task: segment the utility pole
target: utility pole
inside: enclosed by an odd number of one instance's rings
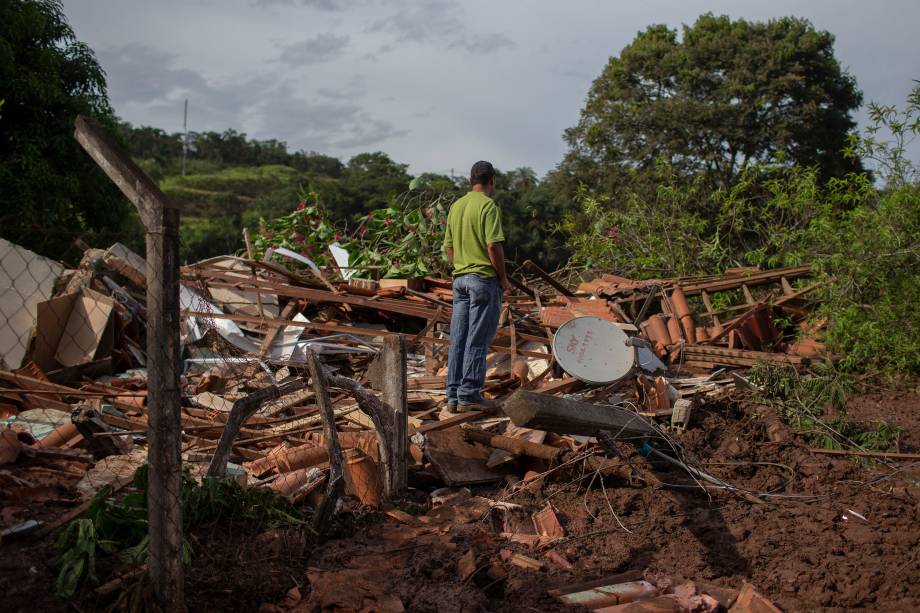
[[[183,178],[186,174],[186,162],[188,146],[188,131],[187,127],[188,109],[188,99],[186,98],[184,103],[183,140],[183,151],[181,171]]]

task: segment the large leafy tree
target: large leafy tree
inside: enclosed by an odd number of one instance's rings
[[[590,89],[579,123],[564,133],[570,148],[556,176],[569,195],[581,182],[596,190],[613,192],[629,182],[632,186],[654,174],[654,165],[663,161],[685,177],[702,174],[713,187],[730,185],[742,170],[755,162],[779,161],[817,167],[823,177],[838,176],[853,169],[853,162],[843,156],[847,135],[855,126],[850,112],[861,104],[861,95],[852,76],[842,69],[833,52],[834,35],[816,30],[808,21],[791,17],[760,23],[705,15],[679,33],[662,25],[650,26],[609,62]]]
[[[127,239],[126,230],[135,227],[130,205],[73,139],[74,119],[79,114],[91,115],[111,130],[115,128],[115,119],[107,98],[104,74],[89,47],[76,40],[58,0],[6,0],[0,3],[0,98],[5,99],[0,128],[0,232],[4,237],[45,254],[63,259],[75,257],[77,253],[72,244],[76,237],[93,244]]]
[[[406,190],[412,177],[407,173],[408,166],[394,162],[387,154],[378,151],[371,153],[360,153],[349,160],[342,175],[341,184],[349,199],[342,204],[342,210],[335,211],[340,217],[347,217],[387,206],[393,195]]]
[[[507,172],[498,172],[496,178],[496,189],[494,197],[501,210],[505,237],[505,254],[508,259],[519,265],[529,258],[548,270],[555,270],[564,265],[568,255],[561,236],[553,232],[552,228],[558,224],[567,209],[566,201],[559,197],[550,180],[540,181],[530,167],[520,167]]]

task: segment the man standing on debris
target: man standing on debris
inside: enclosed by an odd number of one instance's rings
[[[510,288],[505,269],[503,246],[504,237],[500,210],[491,198],[495,188],[495,171],[491,163],[479,160],[472,167],[470,177],[470,191],[451,205],[448,216],[444,247],[453,268],[453,304],[450,335],[447,394],[449,411],[454,413],[476,410],[494,410],[498,403],[484,399],[481,394],[485,379],[487,350],[496,332],[501,308],[502,294]]]

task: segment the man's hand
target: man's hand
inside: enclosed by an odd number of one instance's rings
[[[511,286],[508,280],[505,268],[504,255],[503,246],[501,242],[488,244],[488,254],[492,265],[495,271],[504,295],[506,295],[511,291]]]

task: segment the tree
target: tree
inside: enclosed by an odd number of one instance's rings
[[[579,123],[564,133],[570,148],[557,174],[565,193],[572,195],[580,182],[592,189],[613,193],[627,182],[636,184],[662,160],[686,177],[703,173],[713,187],[728,186],[750,163],[783,161],[790,165],[817,166],[823,178],[839,176],[858,167],[843,155],[848,133],[856,126],[849,112],[859,107],[862,98],[853,77],[842,69],[833,52],[834,37],[829,32],[817,31],[807,20],[791,17],[760,23],[705,14],[692,27],[684,26],[680,41],[677,32],[659,24],[646,29],[609,62],[591,87]]]
[[[344,170],[341,181],[350,201],[344,206],[344,210],[334,211],[336,215],[343,218],[358,213],[366,213],[372,210],[385,207],[389,202],[392,195],[407,190],[411,177],[407,172],[407,165],[394,162],[388,155],[382,152],[358,154],[350,159]]]
[[[116,122],[107,98],[104,74],[90,49],[76,39],[57,0],[8,0],[0,4],[0,91],[5,100],[0,136],[0,232],[10,240],[61,260],[75,257],[79,254],[71,245],[75,238],[103,244],[126,239],[137,226],[130,205],[73,139],[74,121],[78,114],[89,115],[114,132]]]
[[[529,258],[548,270],[555,270],[565,263],[568,253],[564,246],[562,237],[553,230],[567,210],[566,201],[559,196],[550,180],[539,181],[533,169],[524,166],[507,172],[496,171],[496,190],[493,196],[502,211],[503,228],[506,236],[505,254],[508,259],[519,265]]]

